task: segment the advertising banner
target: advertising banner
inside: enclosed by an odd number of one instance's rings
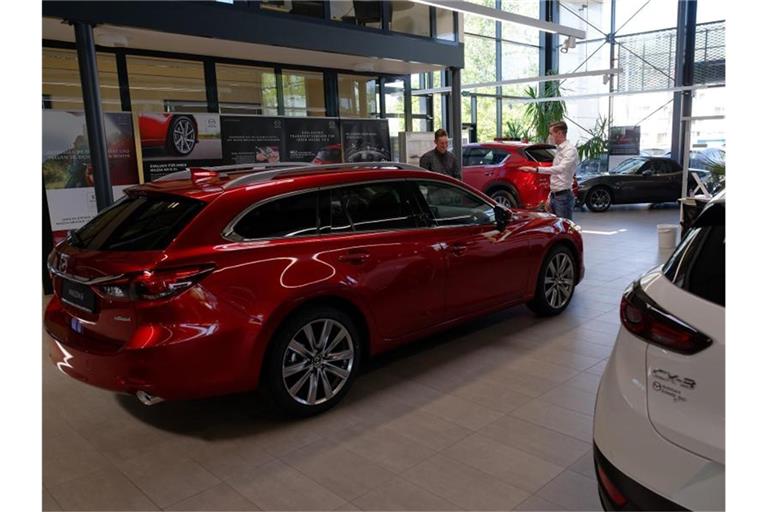
[[[400,161],[406,163],[418,166],[422,155],[435,148],[434,136],[434,132],[399,132]]]
[[[96,215],[97,211],[94,188],[93,170],[91,163],[85,117],[84,112],[59,111],[44,109],[43,115],[42,173],[55,243],[64,238],[69,230],[78,229]],[[139,182],[131,113],[104,113],[104,122],[110,175],[114,198],[119,199],[124,189]]]
[[[350,120],[341,120],[342,145],[343,144],[345,162],[367,162],[392,161],[391,146],[389,135],[389,126],[387,120],[371,119],[358,119]]]
[[[310,162],[316,164],[326,164],[342,162],[339,119],[321,118],[284,118],[285,140],[285,160],[291,162]]]
[[[186,169],[190,165],[204,166],[221,164],[222,153],[221,132],[219,114],[209,113],[144,113],[138,114],[138,121],[142,152],[143,171],[145,181],[151,181],[175,171]]]
[[[223,164],[257,163],[273,163],[283,161],[283,142],[284,138],[282,118],[252,116],[240,116],[228,115],[221,117],[221,132]]]
[[[641,130],[640,126],[622,126],[617,127],[611,127],[609,135],[608,147],[609,155],[639,155],[640,149],[640,138]]]

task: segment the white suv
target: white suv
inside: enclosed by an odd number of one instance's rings
[[[626,289],[621,304],[621,329],[599,387],[594,418],[594,456],[601,500],[605,510],[723,510],[725,505],[725,199],[723,191],[709,203],[665,265],[654,269]]]

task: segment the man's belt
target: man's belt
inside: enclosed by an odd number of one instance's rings
[[[551,192],[551,195],[556,196],[564,195],[573,192],[569,189],[563,189],[565,190],[555,191]]]

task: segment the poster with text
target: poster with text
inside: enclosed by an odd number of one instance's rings
[[[398,139],[399,137],[400,162],[402,162],[418,166],[420,165],[420,159],[422,155],[435,148],[434,132],[399,132]]]
[[[151,181],[170,173],[192,166],[220,165],[222,156],[220,119],[217,113],[190,113],[167,112],[163,113],[138,113],[138,123],[140,135],[144,176],[145,181]]]
[[[608,145],[609,155],[638,155],[640,151],[640,135],[641,131],[640,126],[619,126],[610,128]]]
[[[283,161],[283,128],[284,120],[280,118],[268,117],[227,115],[221,117],[222,160],[224,164],[257,163],[274,163]]]
[[[389,135],[389,126],[387,120],[370,119],[341,120],[341,128],[345,162],[369,162],[392,161],[391,146]]]
[[[285,146],[286,161],[295,162],[310,162],[314,164],[326,164],[342,162],[339,120],[324,118],[284,118]]]
[[[85,116],[83,112],[69,111],[43,110],[42,171],[52,229],[55,241],[61,240],[69,230],[78,229],[97,214],[94,187],[94,175],[91,163]],[[118,200],[124,189],[139,182],[136,154],[131,113],[104,113],[104,123],[107,146],[109,169],[114,198]]]

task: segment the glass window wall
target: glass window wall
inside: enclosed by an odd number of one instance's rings
[[[441,40],[456,41],[456,35],[454,27],[454,12],[446,9],[436,8],[436,37]]]
[[[235,65],[216,63],[217,86],[220,112],[225,113],[264,115],[278,115],[277,89],[275,71],[271,68]]]
[[[64,49],[44,48],[42,58],[42,84],[43,108],[48,108],[60,110],[84,110],[77,54],[75,50]],[[122,111],[121,105],[115,55],[106,53],[97,53],[97,64],[99,76],[101,103],[103,111]]]
[[[324,2],[320,0],[316,1],[284,0],[261,0],[260,5],[261,9],[277,12],[281,12],[304,16],[319,18],[324,18]]]
[[[339,103],[339,112],[341,117],[378,117],[377,79],[369,76],[338,74]]]
[[[429,6],[422,4],[404,0],[390,1],[392,10],[391,23],[391,31],[415,35],[426,37],[430,37],[430,25]]]
[[[128,55],[127,60],[128,76],[132,106],[132,110],[138,112],[207,112],[206,92],[203,63],[198,61],[169,59]]]
[[[378,1],[335,0],[330,2],[331,16],[332,20],[373,28],[381,28],[382,18],[382,2]]]
[[[324,84],[322,73],[314,72],[290,70],[283,70],[282,76],[285,111],[285,116],[311,117],[321,117],[326,115]]]
[[[539,45],[539,32],[537,29],[518,24],[508,23],[501,23],[502,33],[502,39],[510,41],[521,42],[535,45]],[[503,11],[509,12],[537,19],[540,17],[539,12],[539,0],[502,0],[501,6]]]

